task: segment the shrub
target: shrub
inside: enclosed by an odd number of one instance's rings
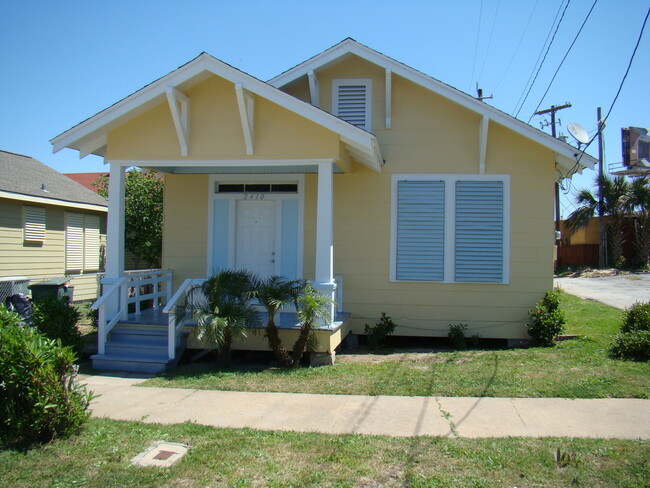
[[[646,361],[650,360],[650,302],[636,303],[624,312],[623,323],[619,332],[615,337],[609,351],[611,357],[623,359],[642,361]]]
[[[550,290],[545,293],[543,298],[537,302],[535,308],[529,310],[529,314],[530,320],[528,324],[528,332],[532,339],[533,345],[547,347],[555,345],[556,339],[564,330],[565,316],[564,312],[560,308],[560,294],[559,290]]]
[[[380,320],[373,327],[365,323],[364,332],[367,336],[369,346],[373,349],[385,343],[386,337],[394,332],[396,325],[389,316],[388,316],[382,311]]]
[[[640,303],[636,303],[624,312],[624,322],[621,328],[621,332],[626,333],[636,331],[650,331],[650,302]]]
[[[449,330],[448,337],[453,347],[458,350],[465,350],[467,347],[465,332],[467,328],[467,324],[449,324]]]
[[[33,302],[33,319],[35,327],[49,338],[54,340],[59,339],[63,345],[71,347],[76,352],[80,352],[82,345],[81,334],[76,324],[80,318],[80,312],[65,299],[61,299],[51,296],[45,296]]]
[[[621,332],[616,335],[609,351],[611,357],[616,358],[640,361],[650,361],[650,330],[636,330],[631,332]]]
[[[93,396],[81,386],[73,382],[76,375],[75,355],[71,348],[62,346],[60,342],[48,338],[34,328],[20,324],[20,317],[0,305],[0,443],[5,444],[22,442],[47,441],[55,437],[64,436],[77,432],[89,416],[88,406]]]

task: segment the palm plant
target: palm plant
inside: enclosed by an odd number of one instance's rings
[[[209,345],[217,351],[225,364],[230,364],[232,344],[236,338],[244,337],[249,329],[258,327],[260,323],[258,313],[251,303],[251,299],[254,295],[254,281],[249,272],[241,270],[237,271],[225,270],[213,276],[200,285],[190,290],[185,314],[192,317],[197,321],[197,325],[193,332],[198,340]]]
[[[648,260],[650,252],[650,179],[643,177],[634,180],[631,185],[631,202],[634,207],[635,218],[634,222],[635,228],[635,240],[634,244],[635,254],[635,265],[639,267],[644,268],[648,266]]]
[[[259,280],[255,280],[255,285],[256,295],[259,301],[264,307],[268,315],[267,323],[265,329],[265,335],[277,361],[283,366],[288,366],[292,364],[292,359],[282,341],[280,337],[278,329],[275,323],[275,318],[278,311],[282,306],[297,302],[303,285],[301,281],[297,280],[289,280],[283,277],[274,275],[266,279]]]
[[[304,283],[299,296],[296,302],[296,309],[300,325],[300,331],[299,336],[293,346],[291,367],[296,367],[299,365],[303,355],[306,350],[314,350],[318,344],[314,330],[317,319],[322,319],[326,321],[330,320],[329,306],[332,302],[331,298],[327,297],[319,292],[309,283]]]
[[[630,196],[630,185],[624,176],[618,176],[614,178],[604,175],[601,180],[598,176],[595,183],[600,190],[595,194],[589,189],[584,189],[579,192],[577,198],[578,208],[570,214],[566,222],[570,232],[573,233],[587,225],[590,219],[596,215],[601,215],[609,217],[606,229],[608,235],[610,262],[615,265],[619,265],[621,261],[624,241],[623,224],[632,208]],[[602,189],[603,205],[600,209],[599,198],[601,187]]]

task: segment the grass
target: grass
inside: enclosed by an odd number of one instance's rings
[[[607,350],[621,323],[623,311],[562,293],[562,301],[567,317],[566,334],[577,334],[578,338],[562,342],[551,348],[510,349],[428,353],[394,354],[367,357],[355,362],[341,355],[334,365],[314,368],[285,369],[265,367],[223,369],[211,364],[197,364],[182,366],[144,383],[149,386],[223,390],[340,394],[423,396],[557,397],[566,398],[650,398],[650,364],[608,359]]]
[[[582,486],[587,487],[641,487],[650,484],[650,441],[638,441],[548,438],[540,439],[458,439],[423,437],[411,438],[394,438],[374,436],[310,434],[289,432],[267,432],[244,429],[218,429],[191,424],[165,425],[92,419],[80,435],[27,449],[5,449],[0,452],[0,478],[5,486],[16,488],[113,487],[275,487],[475,487],[511,486],[544,487]],[[158,440],[180,442],[191,446],[188,454],[171,468],[144,468],[131,465],[129,460]],[[560,462],[556,461],[558,448],[563,455]]]

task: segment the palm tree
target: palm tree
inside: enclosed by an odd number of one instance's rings
[[[613,265],[620,265],[624,240],[623,229],[623,223],[631,210],[630,185],[626,178],[622,176],[618,176],[613,179],[604,174],[601,180],[598,176],[595,182],[599,189],[602,188],[603,206],[599,209],[599,191],[595,196],[590,189],[584,189],[579,192],[577,198],[578,208],[570,214],[566,222],[570,232],[573,233],[587,225],[590,219],[596,215],[601,215],[609,217],[606,229],[608,235],[610,260]]]
[[[265,328],[265,336],[278,362],[283,366],[288,366],[292,364],[292,359],[282,341],[280,337],[278,329],[275,323],[275,317],[278,311],[282,306],[297,302],[303,285],[300,280],[289,280],[283,277],[274,275],[269,278],[255,281],[255,285],[256,295],[261,304],[265,307],[268,315],[267,324]]]
[[[196,338],[202,342],[208,344],[216,350],[224,363],[229,365],[231,358],[231,350],[234,339],[245,336],[247,330],[258,327],[260,322],[258,314],[251,302],[254,292],[253,279],[248,271],[240,271],[225,270],[213,276],[200,285],[190,290],[188,294],[188,305],[184,313],[191,316],[197,321],[197,325],[193,332]]]
[[[323,319],[327,321],[330,319],[329,306],[333,300],[318,292],[310,283],[304,283],[301,291],[296,303],[296,309],[300,325],[300,331],[299,336],[293,346],[291,367],[298,367],[305,351],[314,349],[319,344],[313,330],[317,319]]]
[[[634,180],[631,185],[631,203],[633,204],[635,217],[634,221],[635,229],[635,240],[634,244],[635,254],[635,265],[641,268],[648,267],[648,260],[650,252],[650,179],[643,177]]]

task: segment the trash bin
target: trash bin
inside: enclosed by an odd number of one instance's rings
[[[66,299],[70,303],[72,303],[74,286],[66,285],[71,280],[68,278],[56,278],[50,280],[29,285],[32,296],[32,300],[37,300],[46,296],[51,296],[60,299]]]

